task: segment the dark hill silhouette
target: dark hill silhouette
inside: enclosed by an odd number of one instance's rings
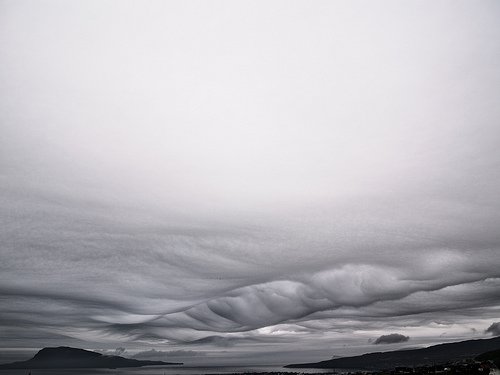
[[[370,353],[358,356],[338,358],[314,363],[292,364],[284,367],[291,368],[343,368],[375,370],[395,368],[396,367],[410,367],[420,365],[430,365],[438,363],[442,363],[474,357],[482,353],[498,349],[500,349],[500,337],[489,339],[473,340],[435,345],[426,348],[385,352],[380,352]]]
[[[66,347],[53,347],[41,349],[31,360],[9,363],[0,365],[0,369],[44,369],[67,368],[110,368],[133,367],[139,367],[153,365],[179,365],[183,363],[172,363],[160,361],[153,361],[129,359],[118,356],[109,356],[94,352],[76,348]]]
[[[476,357],[476,360],[481,361],[492,361],[498,367],[500,367],[500,349],[492,351],[490,351],[482,354]]]

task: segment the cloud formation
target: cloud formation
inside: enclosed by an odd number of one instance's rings
[[[152,349],[145,351],[139,352],[130,357],[130,358],[145,360],[152,360],[167,361],[171,359],[176,358],[196,357],[205,356],[205,353],[197,351],[189,350],[182,350],[164,351]]]
[[[126,349],[122,347],[120,347],[115,349],[115,355],[120,356],[122,356],[126,351]]]
[[[1,4],[0,68],[0,132],[0,327],[4,349],[68,345],[126,354],[219,362],[241,358],[260,363],[315,361],[335,355],[351,355],[373,350],[367,339],[392,340],[388,332],[405,332],[415,346],[498,333],[500,273],[500,201],[499,65],[500,8],[491,2],[434,5],[420,2],[365,2],[363,10],[351,2],[231,3],[204,4],[152,2],[142,8],[123,0],[97,6],[91,2],[64,3],[21,1]]]
[[[494,322],[496,323],[492,323],[485,331],[485,333],[489,333],[493,335],[494,336],[500,336],[500,322]]]
[[[410,338],[411,337],[407,336],[397,333],[392,333],[387,335],[383,335],[377,338],[374,342],[375,345],[382,344],[391,344],[407,342]]]

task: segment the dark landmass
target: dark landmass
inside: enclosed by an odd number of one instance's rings
[[[291,368],[319,368],[356,369],[377,370],[401,367],[428,366],[438,363],[444,363],[473,358],[483,353],[500,349],[500,337],[490,339],[472,340],[436,345],[421,349],[417,349],[370,353],[358,356],[338,358],[328,360],[315,363],[292,364],[284,367]]]
[[[496,366],[500,368],[500,349],[496,350],[495,350],[484,353],[476,357],[476,360],[481,361],[492,361]]]
[[[172,363],[160,361],[138,360],[125,358],[118,356],[109,356],[94,352],[76,348],[66,347],[54,347],[52,348],[45,348],[39,351],[32,359],[0,365],[0,369],[45,369],[68,368],[111,368],[134,367],[138,367],[154,365],[180,365],[183,363]]]

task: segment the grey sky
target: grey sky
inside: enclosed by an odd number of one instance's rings
[[[500,105],[500,4],[495,1],[208,1],[1,1],[0,11],[0,334],[4,351],[64,344],[104,350],[125,349],[130,356],[171,356],[189,363],[228,363],[241,355],[253,362],[326,359],[334,355],[356,354],[373,350],[369,341],[394,332],[410,337],[409,346],[487,336],[486,330],[500,319],[500,206],[498,195],[500,188]]]

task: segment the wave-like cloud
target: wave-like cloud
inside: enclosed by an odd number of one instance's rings
[[[0,346],[32,348],[64,344],[109,351],[121,346],[129,353],[144,352],[154,355],[177,350],[228,351],[250,357],[258,350],[271,362],[287,351],[321,357],[373,350],[367,339],[402,331],[418,346],[438,340],[488,336],[496,333],[500,302],[500,199],[499,63],[499,7],[490,2],[437,7],[421,2],[376,4],[367,1],[362,12],[349,2],[279,3],[224,2],[215,8],[207,3],[155,2],[141,8],[123,0],[98,6],[84,0],[71,5],[61,2],[45,5],[9,1],[2,5],[0,92],[0,162]]]
[[[483,308],[491,308],[497,303],[496,292],[500,278],[497,265],[496,250],[487,248],[476,250],[471,263],[469,250],[444,245],[445,238],[423,239],[418,252],[412,249],[418,244],[412,236],[400,236],[397,241],[401,243],[400,258],[384,251],[380,238],[375,237],[374,245],[382,250],[375,256],[352,243],[352,250],[327,251],[317,243],[306,253],[294,249],[304,240],[291,234],[287,242],[281,239],[282,230],[277,227],[275,235],[261,235],[260,229],[242,227],[231,230],[214,227],[184,228],[144,224],[137,229],[89,211],[58,213],[50,203],[40,207],[48,221],[24,232],[25,248],[14,247],[15,243],[6,244],[12,248],[2,275],[2,323],[21,330],[48,331],[78,340],[101,342],[131,341],[231,347],[236,344],[250,345],[254,342],[280,343],[298,334],[304,337],[321,331],[348,332],[358,329],[390,329],[389,325],[373,325],[378,318],[390,319],[395,328],[416,314],[422,317],[429,314],[440,320],[456,322],[458,312]],[[282,262],[275,258],[262,250],[274,246],[292,249]],[[29,244],[39,238],[53,238],[39,253],[33,252]],[[68,220],[76,214],[86,223],[83,229]],[[302,255],[315,253],[314,258],[301,261]],[[272,331],[266,332],[266,327],[289,325]],[[387,234],[387,245],[393,246],[392,236]],[[29,218],[18,213],[19,222]],[[430,316],[423,324],[431,324],[433,320]],[[459,321],[468,320],[465,314]],[[23,274],[23,279],[13,276]]]

